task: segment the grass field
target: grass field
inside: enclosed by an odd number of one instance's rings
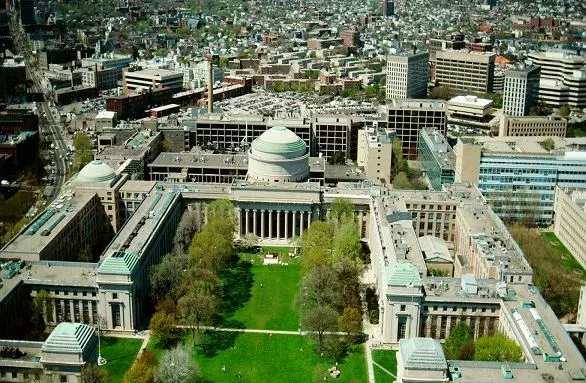
[[[546,232],[541,235],[548,240],[552,248],[557,251],[561,258],[561,265],[566,268],[572,270],[578,274],[580,274],[584,277],[586,276],[586,272],[582,266],[574,257],[571,252],[567,249],[559,238],[552,232]]]
[[[107,361],[106,365],[103,366],[108,372],[112,378],[112,382],[116,383],[121,381],[125,373],[130,367],[135,357],[140,349],[142,343],[142,339],[132,339],[112,337],[101,337],[101,351],[102,355]]]
[[[204,383],[239,382],[273,382],[304,383],[316,381],[323,381],[323,377],[327,375],[327,370],[337,362],[341,375],[337,382],[348,383],[362,383],[367,381],[367,372],[363,345],[354,345],[342,360],[323,358],[315,351],[315,341],[311,337],[294,335],[279,335],[220,332],[208,332],[203,335],[202,341],[195,348],[194,357],[201,371],[200,375]],[[154,350],[159,356],[162,352],[152,341],[149,348]],[[188,334],[184,340],[191,346],[191,340]],[[242,378],[235,378],[239,371]],[[226,371],[221,371],[224,366]]]
[[[237,265],[223,272],[222,277],[225,288],[223,298],[223,302],[220,312],[220,321],[221,327],[247,328],[277,330],[297,330],[299,325],[299,315],[296,303],[296,296],[299,290],[299,285],[301,266],[296,260],[289,261],[287,266],[279,265],[262,265],[262,253],[254,254],[242,253]]]
[[[387,370],[392,373],[396,375],[397,371],[396,351],[392,350],[373,350],[372,353],[373,361],[381,365]],[[378,366],[374,365],[375,381],[377,383],[391,383],[395,381],[395,379],[382,370]]]

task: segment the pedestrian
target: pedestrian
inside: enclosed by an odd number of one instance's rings
[[[263,283],[262,284],[261,282],[260,287],[263,288]]]
[[[222,371],[223,372],[225,373],[226,371],[226,366],[224,365],[223,364]]]

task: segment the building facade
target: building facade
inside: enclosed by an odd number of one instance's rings
[[[567,124],[567,120],[563,118],[555,116],[540,117],[536,116],[512,117],[505,115],[500,120],[498,136],[503,137],[510,136],[514,137],[521,136],[553,136],[562,138],[566,137]]]
[[[538,66],[533,65],[522,68],[509,69],[505,74],[503,93],[503,114],[509,116],[524,116],[529,114],[533,106],[537,103],[538,99],[540,76],[541,69]]]
[[[146,92],[150,90],[161,89],[172,89],[179,92],[183,86],[183,73],[175,71],[162,69],[143,69],[133,71],[127,70],[123,71],[123,86],[125,94]]]
[[[586,229],[586,213],[585,209],[586,201],[586,192],[583,190],[575,190],[567,189],[557,186],[555,190],[554,211],[555,211],[554,228],[554,232],[581,265],[586,268],[586,245],[583,239],[583,234]]]
[[[455,169],[455,155],[445,137],[431,128],[425,128],[420,131],[419,146],[419,156],[422,168],[433,189],[437,191],[441,190],[443,184],[450,184],[454,183]]]
[[[437,84],[448,86],[454,89],[484,93],[491,93],[493,89],[494,68],[496,55],[494,53],[476,52],[448,51],[436,51],[436,67],[435,71]]]
[[[425,52],[415,53],[406,53],[391,55],[387,55],[386,84],[386,99],[397,98],[425,98],[427,93],[429,58],[429,53]]]

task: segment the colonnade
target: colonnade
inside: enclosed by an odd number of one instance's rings
[[[311,223],[312,215],[312,211],[261,209],[248,209],[240,208],[238,213],[239,225],[239,234],[243,236],[249,233],[256,234],[260,239],[275,240],[288,240],[300,236],[304,230],[308,228]]]

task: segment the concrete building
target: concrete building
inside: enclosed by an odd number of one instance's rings
[[[456,156],[444,136],[432,128],[425,128],[420,131],[419,146],[419,156],[421,163],[422,169],[433,189],[437,191],[441,190],[443,184],[450,184],[454,182]]]
[[[99,111],[95,118],[95,133],[101,133],[105,129],[110,129],[114,128],[117,124],[117,113],[108,111]]]
[[[418,383],[422,381],[433,383],[449,382],[447,363],[440,341],[434,339],[417,337],[409,339],[401,339],[397,356],[397,383]]]
[[[536,116],[512,117],[505,115],[500,120],[498,136],[500,137],[511,136],[554,136],[562,138],[566,137],[567,124],[567,120],[563,118],[555,116],[540,117]]]
[[[105,71],[109,69],[114,69],[116,80],[122,79],[123,69],[129,67],[134,60],[132,55],[125,55],[107,54],[102,57],[96,58],[92,57],[88,58],[83,58],[81,61],[82,67],[92,67],[99,71]]]
[[[541,69],[538,66],[532,65],[519,68],[513,68],[506,71],[503,90],[503,113],[508,116],[523,116],[528,115],[532,107],[537,104],[538,99],[540,76]]]
[[[438,85],[445,85],[458,90],[486,93],[491,93],[493,89],[494,68],[496,55],[494,53],[478,52],[446,51],[438,51],[436,54],[436,81]]]
[[[477,185],[495,212],[505,221],[530,221],[547,227],[553,223],[555,187],[573,188],[586,189],[586,179],[582,176],[586,170],[586,152],[574,150],[581,140],[542,136],[525,137],[479,137],[460,137],[455,147],[456,161],[455,182],[468,182]],[[540,143],[549,138],[553,139],[556,148],[551,151],[544,149]]]
[[[395,130],[397,139],[401,140],[403,151],[403,156],[408,159],[416,159],[418,155],[418,146],[420,130],[428,127],[433,128],[445,136],[447,133],[446,114],[447,110],[445,102],[434,100],[421,100],[409,99],[405,100],[397,99],[393,99],[389,104],[382,108],[382,113],[388,117],[387,122],[387,128]]]
[[[364,128],[358,132],[358,143],[357,162],[358,166],[363,168],[365,175],[368,179],[377,180],[383,184],[389,184],[391,180],[392,150],[392,144],[394,137],[394,132],[387,129],[379,129],[377,125]]]
[[[316,152],[319,153],[328,160],[337,153],[341,153],[345,159],[350,159],[354,160],[356,157],[357,149],[358,131],[364,124],[362,119],[343,115],[325,115],[314,115],[311,120],[311,124],[315,137],[315,142]]]
[[[586,232],[586,191],[582,190],[570,190],[557,186],[555,189],[554,212],[555,210],[554,226],[554,232],[581,265],[586,268],[586,245],[583,239],[583,233]]]
[[[569,55],[563,52],[549,51],[545,52],[532,52],[528,54],[528,58],[536,65],[541,67],[539,90],[539,101],[545,104],[557,107],[564,105],[581,108],[586,107],[586,79],[585,60],[582,56]]]
[[[82,68],[80,71],[82,80],[82,85],[87,86],[94,87],[100,90],[106,90],[116,88],[118,85],[118,73],[115,67],[107,68],[99,68],[97,65],[93,67]]]
[[[448,119],[452,121],[465,121],[486,122],[492,119],[493,105],[493,101],[489,99],[485,99],[470,95],[458,96],[454,97],[447,102]]]
[[[161,89],[173,89],[177,91],[181,91],[183,84],[183,73],[171,70],[159,69],[143,69],[134,71],[126,70],[123,73],[123,86],[125,94],[146,92],[150,90]]]
[[[386,83],[386,99],[397,98],[425,98],[427,93],[429,58],[429,53],[425,52],[416,53],[404,52],[387,56]]]

